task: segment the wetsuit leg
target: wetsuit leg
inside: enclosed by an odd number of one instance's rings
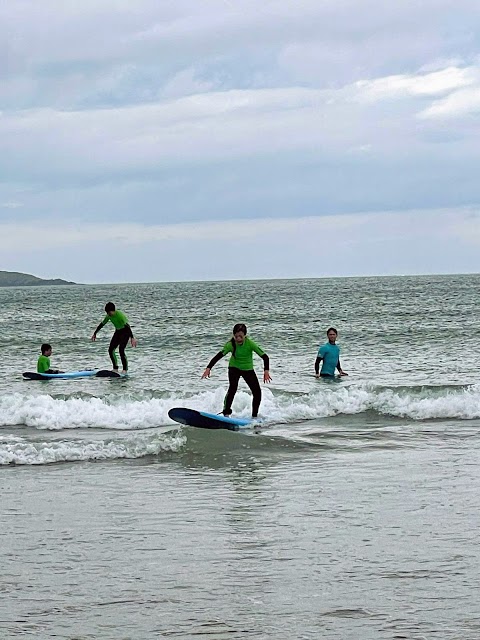
[[[113,365],[114,370],[118,370],[118,360],[115,352],[118,347],[120,343],[120,331],[115,331],[111,339],[109,347],[109,355]]]
[[[113,334],[109,347],[109,354],[115,370],[118,370],[118,360],[115,352],[118,347],[120,354],[123,370],[128,371],[128,363],[125,352],[125,349],[131,336],[131,330],[128,326],[117,330]]]
[[[228,367],[229,388],[225,397],[224,403],[223,414],[226,415],[230,415],[232,412],[231,408],[233,400],[238,388],[238,383],[242,372],[238,369],[234,367]]]
[[[245,371],[242,371],[241,374],[251,391],[253,396],[252,403],[252,417],[255,418],[258,416],[258,412],[259,408],[261,402],[262,394],[259,382],[256,374],[254,370],[249,370]]]
[[[121,335],[119,345],[119,351],[123,369],[124,371],[128,371],[128,361],[125,353],[125,349],[128,343],[131,333],[128,329],[124,328],[118,331]]]

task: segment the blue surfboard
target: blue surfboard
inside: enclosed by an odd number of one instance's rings
[[[187,408],[173,408],[169,410],[168,414],[171,419],[181,424],[206,429],[224,429],[236,431],[243,427],[251,426],[253,419],[245,419],[228,417],[208,413]]]
[[[82,370],[84,371],[64,372],[56,374],[52,374],[32,372],[24,372],[23,377],[30,380],[66,379],[89,377],[122,377],[121,375],[113,371],[103,370]]]

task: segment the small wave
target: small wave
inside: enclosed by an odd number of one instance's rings
[[[417,421],[450,418],[470,420],[480,417],[480,386],[437,388],[433,387],[403,388],[379,388],[369,384],[315,392],[299,397],[276,397],[265,394],[262,410],[271,422],[288,422],[331,417],[339,415],[358,415],[370,412],[386,416],[406,418]]]
[[[417,394],[409,392],[404,393],[393,391],[385,391],[377,394],[371,407],[381,414],[407,418],[417,421],[437,419],[446,419],[450,418],[468,420],[480,418],[480,387],[476,385],[471,387],[443,390],[439,392],[432,393],[431,389],[421,391]]]
[[[22,425],[39,429],[54,430],[88,428],[123,430],[143,429],[174,424],[168,416],[169,409],[187,401],[185,398],[150,398],[142,400],[120,397],[99,398],[95,397],[84,398],[78,397],[56,398],[49,395],[27,396],[18,393],[7,396],[0,396],[0,426]],[[195,409],[213,412],[218,412],[223,403],[224,390],[218,389],[213,392],[207,392],[188,398],[188,405]],[[243,394],[248,401],[249,395]]]
[[[144,457],[150,455],[158,455],[163,452],[177,451],[185,444],[186,438],[178,432],[174,435],[156,434],[151,435],[137,434],[119,440],[111,439],[96,441],[79,440],[75,441],[32,442],[16,436],[8,436],[0,441],[0,465],[14,464],[21,465],[40,465],[64,462],[99,460],[132,459]]]
[[[367,384],[340,388],[336,385],[324,385],[310,394],[294,395],[264,388],[261,412],[267,424],[286,423],[344,415],[357,415],[370,412],[385,416],[405,418],[417,421],[437,419],[455,419],[468,420],[480,418],[480,385],[465,387],[449,387],[387,388]],[[194,395],[180,394],[166,398],[150,397],[139,399],[120,396],[107,398],[83,397],[56,398],[49,395],[27,396],[19,393],[0,397],[0,426],[23,425],[37,429],[54,430],[88,428],[123,430],[144,429],[173,424],[168,417],[168,410],[174,406],[188,406],[194,409],[215,413],[222,407],[225,388],[217,389]],[[233,406],[234,412],[241,417],[249,417],[251,409],[251,395],[241,390],[237,395]]]

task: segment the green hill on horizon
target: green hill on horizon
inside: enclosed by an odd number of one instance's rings
[[[71,285],[76,283],[57,278],[58,279],[44,279],[28,274],[17,272],[0,271],[0,287],[19,286],[36,286],[59,285]]]

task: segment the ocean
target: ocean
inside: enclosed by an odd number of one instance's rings
[[[480,275],[462,275],[0,288],[0,339],[3,365],[0,372],[0,442],[1,516],[0,637],[75,640],[226,639],[421,640],[478,640],[480,633],[478,532],[480,527]],[[170,407],[185,406],[216,413],[221,410],[227,383],[227,357],[215,366],[210,380],[200,380],[207,362],[226,343],[236,322],[246,322],[249,334],[270,355],[272,385],[262,385],[261,428],[238,432],[195,430],[175,424],[167,417]],[[89,339],[110,300],[128,315],[139,346],[128,350],[130,375],[125,379],[23,380],[22,371],[34,371],[42,341],[53,345],[52,366],[66,371],[88,368],[110,368],[107,350],[112,328],[105,327],[94,344]],[[350,376],[334,382],[314,378],[314,360],[329,325],[338,328],[342,367]],[[251,397],[242,381],[232,409],[237,417],[250,415]],[[264,363],[255,359],[260,378]]]

